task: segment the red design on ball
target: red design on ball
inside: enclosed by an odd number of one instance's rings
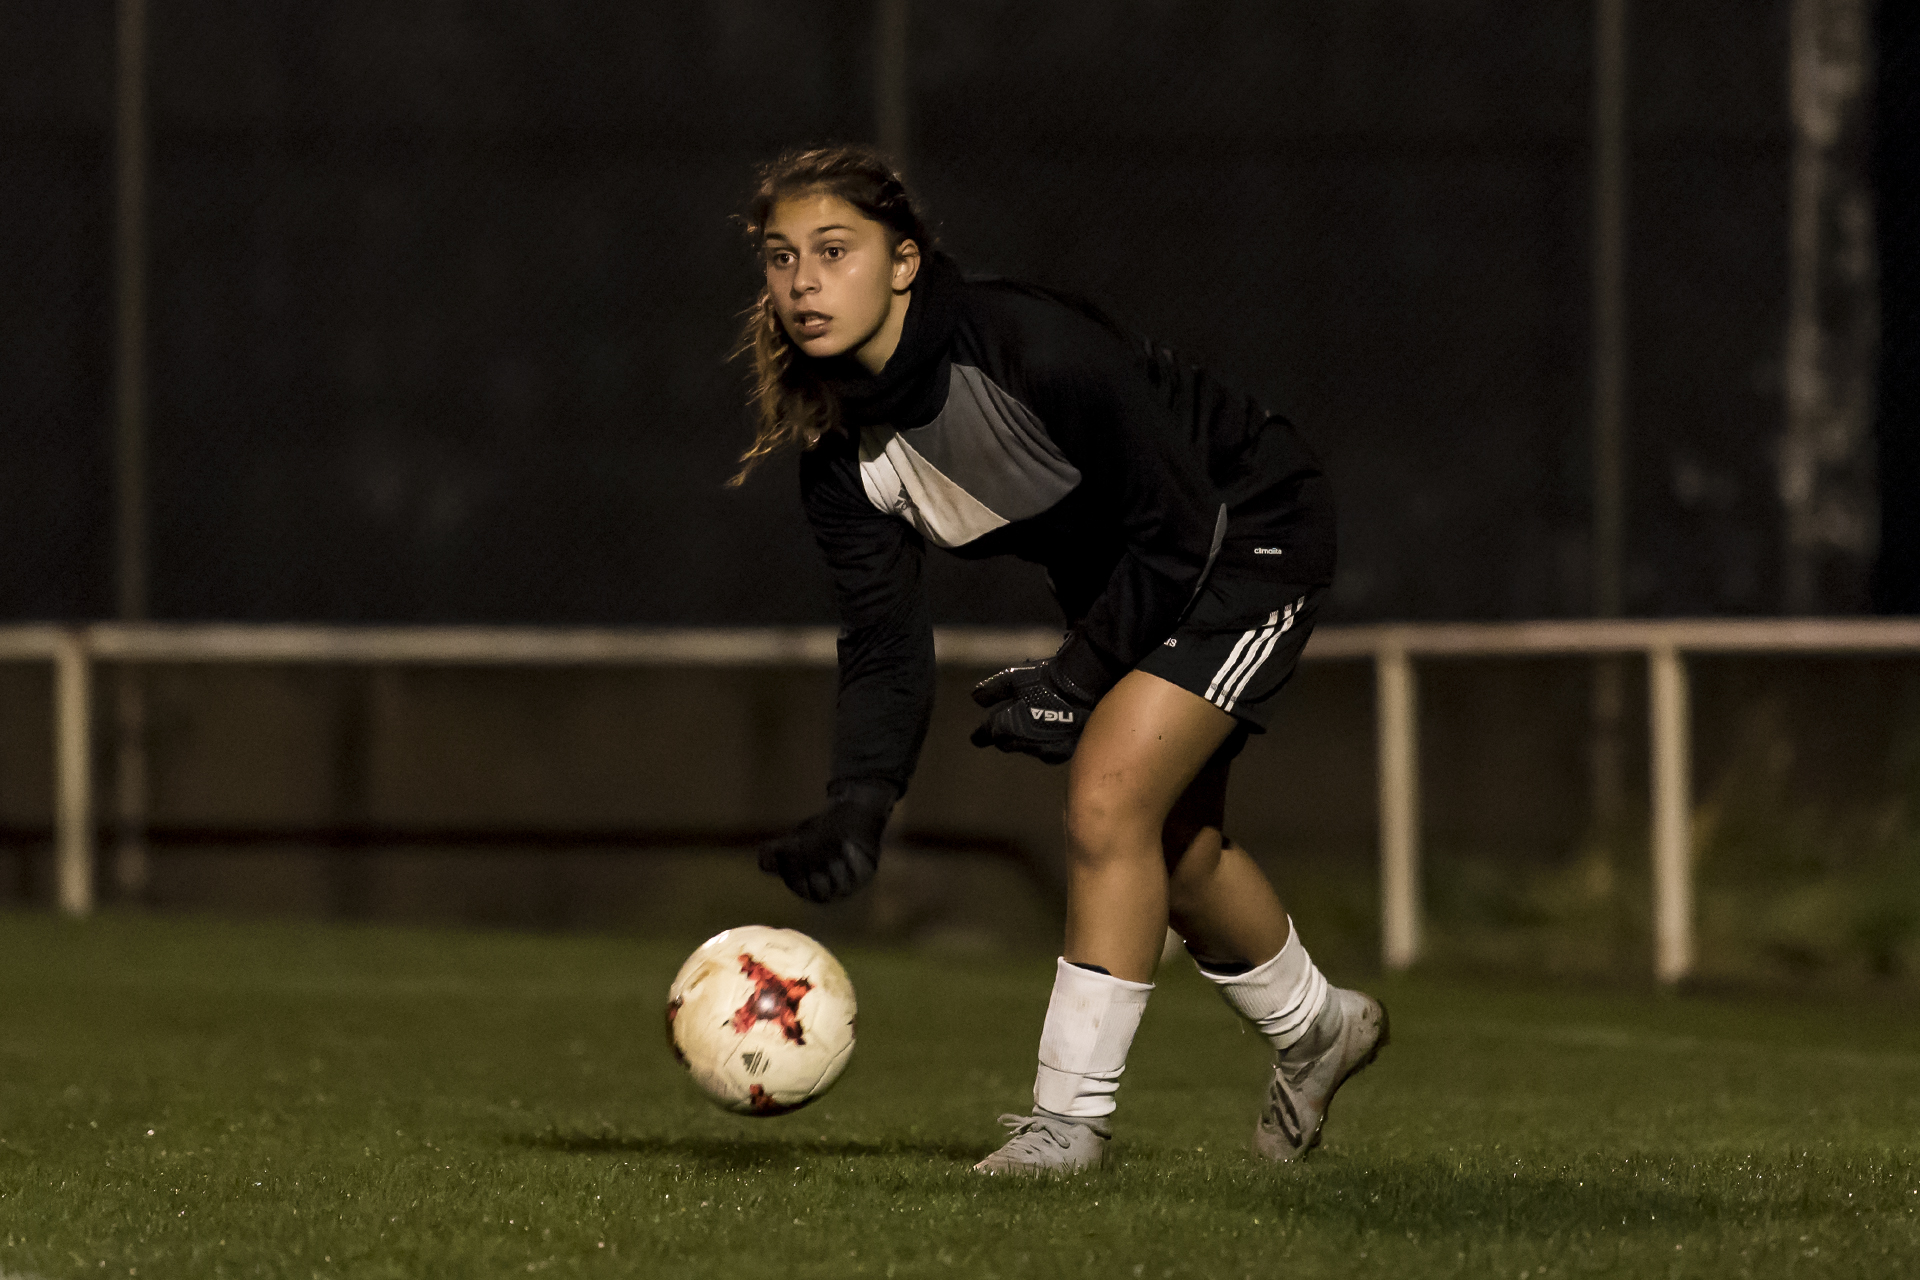
[[[768,1094],[760,1084],[752,1084],[749,1090],[749,1104],[753,1112],[760,1115],[780,1115],[793,1111],[805,1104],[805,1099],[800,1103],[790,1105],[781,1103]]]
[[[743,1034],[759,1022],[772,1022],[779,1026],[788,1040],[796,1044],[805,1044],[803,1029],[798,1019],[798,1004],[813,987],[811,981],[804,978],[788,980],[774,973],[748,954],[738,956],[742,971],[755,985],[755,992],[730,1019],[734,1032]]]
[[[674,1034],[674,1025],[684,999],[675,996],[668,1004],[666,1010],[666,1023],[668,1042],[676,1060],[683,1066],[688,1065],[688,1061]]]

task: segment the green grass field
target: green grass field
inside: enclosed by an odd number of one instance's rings
[[[861,1045],[838,1090],[809,1110],[777,1120],[736,1120],[696,1097],[663,1046],[660,1009],[667,980],[695,936],[665,944],[617,939],[106,918],[79,925],[19,914],[0,916],[0,1276],[922,1276],[1272,1276],[1920,1276],[1920,1018],[1893,1001],[1686,997],[1418,979],[1374,984],[1393,1010],[1394,1043],[1336,1104],[1322,1152],[1304,1167],[1267,1167],[1245,1150],[1262,1077],[1262,1052],[1185,964],[1167,966],[1122,1091],[1115,1167],[1066,1183],[987,1182],[966,1167],[996,1141],[995,1114],[1026,1104],[1051,965],[1045,956],[986,961],[855,950],[842,955],[862,994]]]

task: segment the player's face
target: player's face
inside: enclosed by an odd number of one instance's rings
[[[822,358],[851,354],[858,358],[871,347],[884,345],[889,355],[904,316],[906,294],[918,267],[918,249],[911,240],[890,248],[887,229],[835,195],[806,194],[779,201],[768,218],[763,244],[763,262],[767,286],[780,323],[794,343],[809,357]]]

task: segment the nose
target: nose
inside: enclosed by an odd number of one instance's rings
[[[790,292],[795,298],[817,291],[820,286],[817,265],[802,257],[796,264],[790,283]]]

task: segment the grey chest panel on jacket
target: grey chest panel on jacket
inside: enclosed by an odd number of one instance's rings
[[[879,509],[899,515],[937,546],[958,547],[1010,522],[1037,515],[1056,504],[1080,483],[1080,473],[1065,457],[1034,414],[975,367],[953,363],[948,396],[939,414],[924,426],[903,431],[880,425],[862,428],[859,467],[865,493]]]

